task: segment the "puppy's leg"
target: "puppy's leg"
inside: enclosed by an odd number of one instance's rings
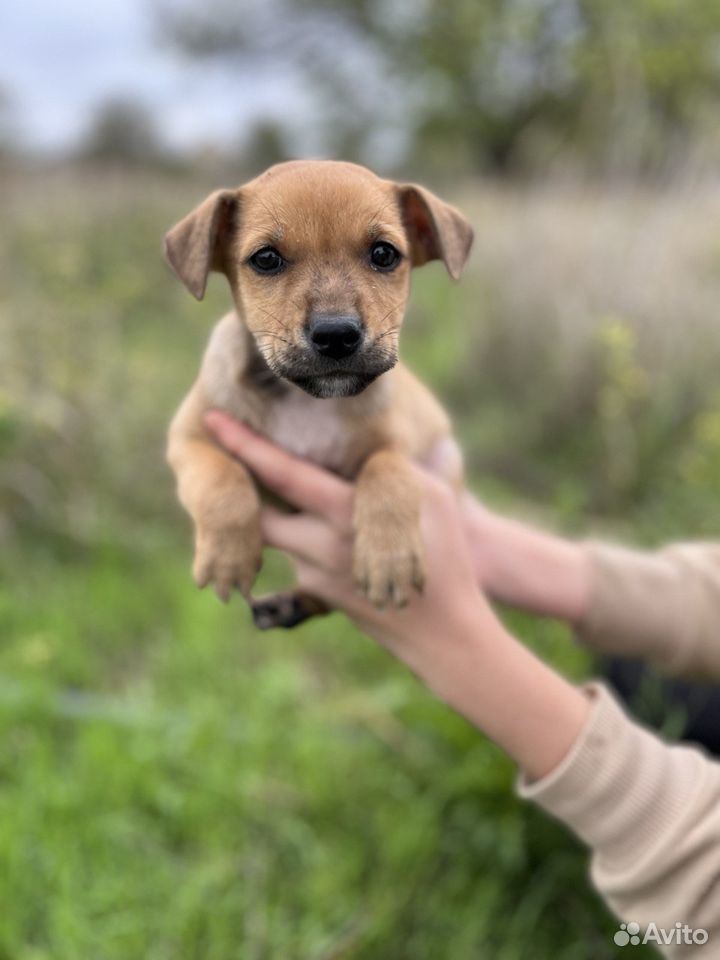
[[[260,525],[260,502],[254,483],[246,469],[218,448],[198,423],[199,417],[192,416],[194,405],[190,396],[176,416],[170,431],[167,455],[177,479],[179,499],[193,520],[195,528],[195,555],[192,575],[200,588],[212,583],[219,598],[226,602],[235,588],[248,598],[261,562],[262,540]]]
[[[251,601],[251,607],[254,623],[261,630],[276,628],[292,628],[299,625],[312,617],[329,613],[330,609],[321,600],[299,591],[295,592],[278,593],[257,598]]]
[[[382,607],[389,604],[400,607],[408,603],[413,589],[422,591],[424,580],[423,550],[420,533],[420,490],[409,460],[400,452],[390,449],[383,449],[371,455],[365,463],[357,479],[353,521],[354,532],[353,575],[356,586],[375,606]]]

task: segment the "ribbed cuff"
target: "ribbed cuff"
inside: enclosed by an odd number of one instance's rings
[[[540,781],[527,783],[521,775],[517,787],[519,796],[533,801],[573,830],[605,864],[617,869],[636,863],[647,854],[648,849],[662,840],[682,816],[697,787],[702,758],[696,751],[685,747],[672,747],[631,720],[602,684],[590,684],[583,689],[594,702],[589,720],[570,752],[554,771]]]
[[[591,595],[588,613],[576,629],[576,637],[582,644],[599,652],[649,660],[664,673],[673,674],[682,672],[687,655],[687,623],[693,612],[688,610],[687,588],[681,572],[671,558],[660,553],[644,553],[601,543],[588,543],[587,548],[591,566]]]

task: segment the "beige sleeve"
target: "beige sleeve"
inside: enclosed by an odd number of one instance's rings
[[[594,701],[590,719],[570,753],[550,775],[532,784],[519,780],[518,791],[523,798],[530,799],[571,828],[592,850],[591,876],[599,892],[623,922],[638,922],[643,932],[652,924],[671,933],[678,923],[709,933],[707,947],[677,943],[662,949],[672,960],[702,960],[720,957],[720,765],[693,747],[668,744],[630,719],[604,686],[594,683],[585,688]]]
[[[576,629],[580,642],[600,652],[640,658],[650,661],[666,674],[720,679],[720,544],[676,544],[655,553],[644,553],[606,544],[590,543],[588,548],[592,572],[591,600],[588,614]]]

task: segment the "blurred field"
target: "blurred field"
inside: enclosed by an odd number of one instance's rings
[[[585,882],[586,855],[559,828],[512,798],[513,768],[471,728],[429,697],[407,673],[335,616],[287,635],[255,633],[239,601],[226,608],[189,582],[190,536],[162,458],[164,426],[194,373],[208,329],[228,301],[220,279],[198,306],[163,267],[161,233],[213,184],[87,171],[6,178],[0,186],[4,226],[0,239],[0,566],[0,960],[310,958],[501,960],[611,958],[613,925]],[[405,358],[432,383],[455,413],[475,488],[492,502],[577,533],[610,533],[644,543],[720,534],[715,488],[720,474],[720,340],[716,328],[720,286],[720,189],[678,183],[660,191],[565,186],[465,187],[454,194],[477,226],[477,246],[467,279],[453,287],[437,264],[418,273],[404,340]],[[592,668],[561,628],[516,617],[512,622],[543,654],[578,678]],[[282,580],[286,568],[274,558],[263,575],[264,585]]]

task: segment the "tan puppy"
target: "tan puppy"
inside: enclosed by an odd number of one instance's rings
[[[451,436],[448,418],[427,389],[397,361],[398,337],[409,293],[411,268],[441,258],[452,278],[460,277],[472,243],[472,229],[459,212],[422,187],[389,182],[354,164],[326,161],[299,161],[277,165],[239,189],[217,191],[169,231],[165,239],[166,256],[173,269],[197,299],[203,298],[210,269],[226,274],[236,307],[214,329],[196,382],[174,418],[169,432],[168,459],[177,476],[179,497],[195,524],[194,578],[200,587],[212,582],[219,597],[226,601],[234,587],[248,598],[261,561],[258,489],[245,468],[219,448],[202,423],[209,408],[223,408],[288,450],[357,481],[354,512],[354,575],[357,586],[374,605],[403,605],[423,584],[423,560],[419,526],[420,498],[410,461],[422,461],[440,438]],[[325,609],[310,597],[292,594],[251,601],[257,626],[291,626]],[[450,483],[461,484],[461,460],[458,452],[445,467]]]

